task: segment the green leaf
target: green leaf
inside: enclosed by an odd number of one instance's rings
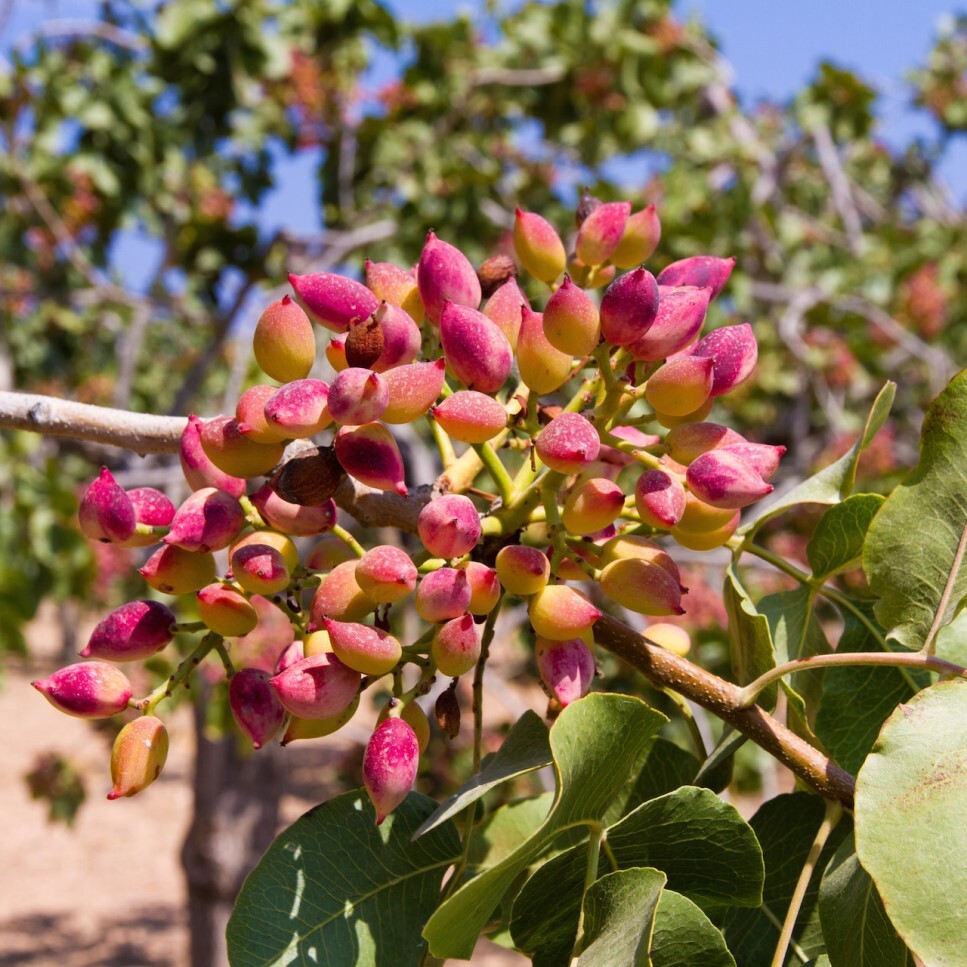
[[[744,535],[753,533],[767,521],[800,504],[837,504],[849,496],[855,483],[856,469],[862,452],[868,447],[888,416],[896,393],[896,383],[887,382],[875,399],[862,433],[854,445],[844,456],[792,489],[776,502],[766,507],[759,516],[738,529],[737,534]]]
[[[735,753],[748,741],[748,737],[726,725],[721,738],[701,766],[695,778],[694,785],[703,786],[719,792],[731,782]]]
[[[931,967],[964,964],[964,939],[967,933],[967,854],[962,847],[965,816],[967,812],[967,680],[959,679],[939,683],[918,693],[890,716],[857,778],[855,819],[857,855],[874,881],[893,925],[913,952]]]
[[[476,873],[482,869],[496,865],[509,856],[531,837],[546,818],[553,802],[553,793],[548,793],[513,801],[501,806],[492,812],[474,828],[468,860],[471,870]]]
[[[731,907],[724,918],[723,930],[729,949],[742,967],[769,967],[793,892],[825,814],[823,799],[805,792],[779,795],[762,805],[750,822],[762,849],[765,867],[765,881],[761,907],[755,909]],[[806,893],[792,937],[808,955],[813,956],[823,952],[822,934],[816,909],[821,872],[850,828],[845,816],[834,829],[822,852]]]
[[[657,870],[636,868],[614,872],[601,877],[590,886],[584,898],[584,925],[579,963],[583,967],[613,967],[620,964],[629,967],[650,967],[648,951],[655,916],[665,882],[665,875]]]
[[[775,593],[762,598],[758,604],[758,611],[767,618],[775,651],[776,664],[827,653],[831,650],[813,607],[815,592],[808,586],[801,585],[795,589]],[[824,669],[812,669],[785,676],[780,683],[788,701],[788,723],[795,732],[810,741],[814,741],[812,723],[821,695]]]
[[[855,852],[853,837],[849,836],[843,841],[824,873],[819,892],[819,912],[828,953],[837,967],[912,967],[913,962],[908,950],[898,936],[886,913],[873,881],[861,865]]]
[[[885,498],[877,494],[855,494],[826,511],[820,519],[807,546],[807,557],[814,576],[822,580],[847,569],[859,561],[862,554],[864,540],[871,521],[883,503]]]
[[[433,913],[423,932],[435,956],[469,959],[478,936],[507,889],[539,852],[566,826],[598,821],[624,784],[644,745],[668,719],[636,698],[624,695],[595,693],[566,706],[549,733],[556,778],[556,793],[552,810],[535,834],[504,860],[464,885]]]
[[[728,618],[728,630],[733,671],[738,684],[746,684],[775,667],[774,649],[768,621],[765,615],[760,614],[738,577],[733,564],[726,569],[723,598]],[[766,708],[774,707],[778,687],[773,683],[760,693],[759,704]]]
[[[699,768],[699,761],[690,753],[669,740],[658,735],[646,750],[647,754],[635,776],[634,772],[623,797],[616,799],[615,806],[605,815],[609,823],[616,822],[642,803],[675,790],[684,785],[692,784]]]
[[[917,690],[899,668],[867,666],[847,666],[829,669],[823,680],[823,690],[814,725],[816,734],[830,755],[845,769],[855,775],[872,747],[883,723],[900,701],[906,700]],[[836,650],[844,652],[881,652],[882,648],[873,634],[852,612],[843,609],[844,627]],[[857,606],[871,612],[869,603],[857,602]]]
[[[662,893],[655,919],[650,952],[652,967],[735,967],[735,961],[725,944],[724,937],[700,908],[687,898],[676,892],[666,889]]]
[[[484,765],[480,772],[444,801],[434,813],[415,833],[413,837],[418,837],[455,815],[499,784],[549,765],[552,761],[547,727],[535,712],[528,710],[518,720],[507,734],[499,750]]]
[[[725,803],[709,790],[687,786],[646,803],[607,830],[607,844],[619,869],[654,867],[667,875],[669,887],[697,902],[710,905],[737,904],[756,906],[760,903],[764,871],[761,854],[752,831],[731,805]],[[517,947],[528,952],[570,949],[576,933],[587,858],[587,844],[580,844],[543,864],[525,884],[514,904],[511,928]],[[547,896],[555,896],[554,908],[548,908]]]
[[[434,810],[435,801],[412,792],[379,827],[373,822],[373,810],[365,793],[358,789],[316,807],[282,832],[246,879],[229,922],[227,934],[229,959],[233,967],[265,967],[293,963],[369,964],[396,967],[421,964],[426,947],[419,929],[436,906],[445,871],[460,856],[461,844],[453,824],[446,824],[414,843],[411,832]]]
[[[958,374],[928,409],[921,432],[920,457],[917,467],[889,496],[871,524],[863,552],[863,566],[873,592],[880,597],[875,608],[878,620],[891,636],[910,649],[922,648],[938,609],[967,519],[967,369]],[[950,622],[967,590],[967,567],[960,569],[941,623]]]

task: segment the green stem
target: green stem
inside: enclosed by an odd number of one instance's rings
[[[572,956],[571,964],[576,965],[579,954],[583,948],[584,918],[584,907],[583,898],[596,880],[600,853],[600,848],[606,837],[606,829],[601,823],[589,823],[589,850],[584,885],[582,893],[582,901],[577,930],[577,936]]]
[[[267,525],[256,507],[248,496],[244,495],[239,498],[239,502],[243,508],[247,522],[257,529],[266,529]]]
[[[956,580],[967,549],[967,524],[965,524],[958,545],[934,618],[923,645],[922,654],[930,655],[934,654],[936,637],[943,625],[943,621]]]
[[[457,457],[451,441],[449,437],[440,425],[427,413],[426,419],[430,429],[441,458],[442,465],[444,472],[456,461]]]
[[[830,654],[817,655],[790,661],[775,667],[741,689],[739,708],[748,708],[754,705],[759,694],[771,684],[789,674],[814,668],[838,666],[881,666],[919,668],[953,677],[967,677],[967,668],[922,652],[883,652],[861,653],[834,652]]]
[[[830,835],[841,817],[843,809],[838,801],[827,801],[825,817],[818,830],[797,883],[785,918],[772,962],[772,967],[783,967],[797,919],[811,879],[823,849]]]
[[[510,501],[514,494],[514,483],[493,447],[488,443],[472,444],[473,449],[477,453],[497,488],[503,503]]]
[[[353,536],[350,532],[337,523],[331,529],[331,533],[346,544],[353,551],[356,556],[360,558],[364,556],[365,550]]]
[[[481,640],[481,651],[475,668],[472,688],[474,725],[472,774],[476,775],[480,770],[482,757],[483,707],[483,684],[484,672],[494,634],[496,620],[503,601],[502,593],[495,606],[487,616]],[[463,822],[462,847],[461,857],[456,865],[447,887],[446,897],[450,896],[459,886],[467,867],[472,837],[477,811],[477,802],[473,801],[467,808]]]
[[[211,632],[202,638],[199,643],[186,658],[181,661],[172,675],[143,699],[129,704],[146,714],[152,714],[159,703],[164,699],[171,696],[177,687],[186,682],[191,673],[212,650],[217,648],[224,641],[220,635]]]

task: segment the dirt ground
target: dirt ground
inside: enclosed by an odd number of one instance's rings
[[[188,943],[184,885],[178,855],[189,823],[191,804],[190,774],[193,740],[188,708],[167,719],[172,744],[165,770],[155,785],[140,796],[109,803],[105,797],[109,789],[109,744],[88,723],[56,713],[28,684],[58,668],[59,633],[48,615],[31,630],[31,660],[8,662],[0,694],[0,818],[0,967],[186,967]],[[87,782],[88,797],[72,829],[47,820],[46,804],[31,800],[24,778],[39,752],[56,751],[72,760]],[[472,961],[482,967],[509,967],[526,963],[525,959],[482,942]],[[315,803],[288,796],[282,807],[288,823]]]

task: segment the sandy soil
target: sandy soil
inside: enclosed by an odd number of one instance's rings
[[[56,713],[29,685],[30,680],[47,675],[57,667],[58,634],[49,619],[33,628],[30,660],[8,662],[0,693],[0,732],[5,740],[0,748],[0,954],[0,967],[187,967],[185,892],[178,856],[189,821],[191,805],[190,772],[193,750],[192,728],[187,707],[167,719],[172,745],[164,773],[147,794],[114,802],[107,802],[109,743],[86,722]],[[39,753],[54,750],[70,758],[86,779],[88,797],[72,830],[47,820],[46,804],[31,800],[23,778]],[[527,961],[483,942],[472,962],[487,967],[518,965]],[[314,803],[290,795],[282,806],[289,822]]]

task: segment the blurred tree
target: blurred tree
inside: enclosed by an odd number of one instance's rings
[[[477,239],[476,257],[506,249],[516,204],[567,225],[581,185],[603,198],[655,204],[672,231],[652,269],[697,252],[737,258],[730,302],[714,310],[713,324],[735,311],[754,324],[762,352],[756,385],[728,402],[736,425],[755,440],[792,443],[791,473],[803,475],[834,455],[884,378],[903,372],[896,414],[898,447],[912,447],[914,417],[945,383],[967,351],[967,307],[955,297],[967,282],[967,218],[935,176],[950,139],[963,133],[967,19],[955,20],[911,80],[910,97],[937,120],[937,137],[892,148],[879,138],[878,92],[850,71],[826,63],[790,103],[740,104],[727,65],[701,23],[677,19],[670,0],[532,3],[415,27],[400,23],[378,0],[172,0],[155,9],[127,0],[105,0],[91,21],[47,21],[0,62],[0,191],[8,201],[0,221],[0,390],[34,391],[144,411],[182,413],[236,396],[252,363],[232,345],[258,287],[279,285],[287,272],[358,265],[362,257],[413,262],[431,225],[442,238]],[[17,574],[63,598],[82,595],[94,569],[70,523],[76,481],[90,474],[90,460],[110,463],[127,484],[177,485],[169,464],[151,458],[133,466],[111,451],[4,436],[0,441],[3,481],[0,553],[34,554]],[[265,231],[263,213],[289,154],[310,158],[318,175],[318,232]],[[0,648],[19,644],[15,629],[34,613],[18,606]],[[881,473],[910,462],[911,452],[884,453]],[[133,278],[128,247],[136,243],[145,263]],[[255,790],[271,799],[274,786],[254,779]],[[392,79],[374,87],[374,63]],[[26,601],[5,583],[0,595]],[[218,794],[199,782],[198,796]]]

